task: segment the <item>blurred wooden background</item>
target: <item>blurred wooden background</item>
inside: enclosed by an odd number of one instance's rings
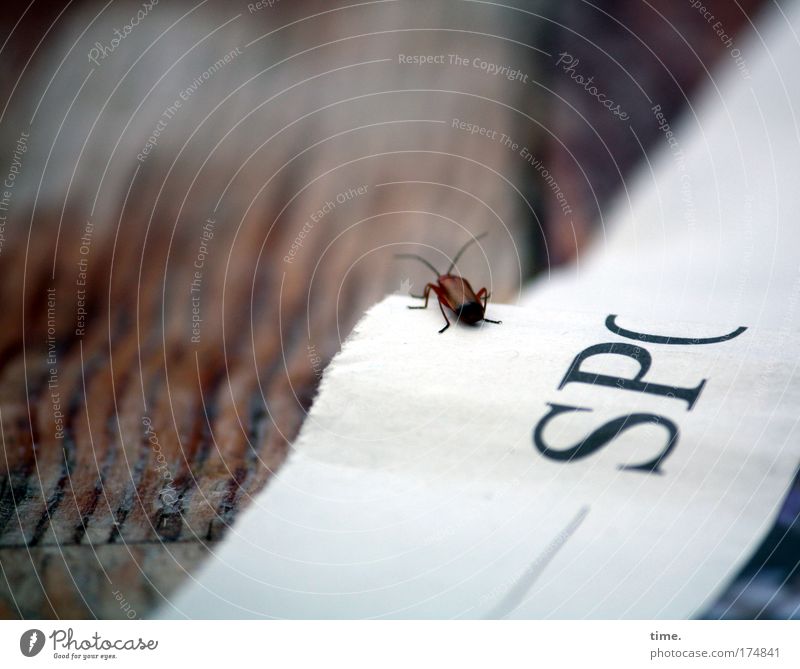
[[[662,139],[651,109],[657,103],[672,122],[688,117],[692,92],[713,81],[715,59],[730,57],[730,48],[690,3],[625,1],[559,3],[541,0],[506,9],[462,2],[396,2],[347,8],[347,3],[285,2],[251,12],[246,3],[158,4],[111,50],[112,40],[141,8],[141,3],[45,2],[3,8],[0,175],[15,175],[3,207],[0,290],[5,326],[0,334],[0,617],[141,617],[163,602],[223,536],[238,512],[280,466],[311,402],[322,370],[365,308],[389,292],[424,285],[425,271],[391,260],[397,250],[419,252],[439,264],[471,235],[489,229],[489,238],[463,262],[464,273],[491,287],[495,299],[512,300],[524,280],[577,256],[648,147]],[[518,69],[529,78],[525,84],[469,67],[399,65],[398,54],[458,53]],[[554,63],[564,51],[631,117],[623,124]],[[732,37],[749,27],[760,2],[705,2]],[[539,169],[498,141],[452,127],[455,118],[506,134],[540,161]],[[542,170],[554,178],[570,207],[567,216]],[[104,58],[87,59],[99,41],[107,52]],[[157,128],[156,146],[139,156]]]

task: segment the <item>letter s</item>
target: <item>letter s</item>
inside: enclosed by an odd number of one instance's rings
[[[671,452],[677,443],[679,432],[677,426],[670,420],[654,414],[640,413],[631,414],[611,420],[598,428],[574,446],[560,450],[552,448],[544,442],[543,433],[546,426],[554,417],[567,412],[592,411],[589,409],[548,403],[550,410],[537,424],[533,432],[534,445],[541,454],[551,459],[564,462],[576,460],[589,456],[607,445],[623,432],[640,424],[654,424],[661,425],[668,431],[669,439],[659,455],[650,461],[636,465],[618,465],[618,469],[662,474],[660,467],[662,463]]]

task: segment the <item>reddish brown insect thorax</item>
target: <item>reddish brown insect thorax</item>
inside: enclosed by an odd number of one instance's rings
[[[443,275],[438,277],[438,282],[443,290],[447,307],[459,316],[461,321],[468,324],[473,324],[483,319],[483,308],[468,281],[457,275]]]

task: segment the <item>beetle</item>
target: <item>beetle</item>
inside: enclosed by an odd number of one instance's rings
[[[458,320],[469,325],[475,324],[482,320],[490,323],[499,324],[503,322],[489,319],[485,317],[487,301],[490,295],[484,286],[476,294],[468,281],[462,277],[451,273],[457,262],[467,248],[472,244],[485,237],[487,233],[483,233],[466,242],[457,253],[446,273],[442,274],[429,262],[419,255],[413,254],[395,254],[399,258],[412,258],[420,261],[433,271],[437,278],[435,283],[426,284],[423,295],[411,295],[415,298],[426,300],[423,306],[409,306],[408,309],[427,309],[430,291],[436,294],[442,314],[447,324],[439,330],[440,334],[447,330],[451,324],[444,310],[445,306],[455,314]]]

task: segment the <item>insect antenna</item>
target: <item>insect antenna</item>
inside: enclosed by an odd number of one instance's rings
[[[438,270],[429,262],[422,257],[418,255],[414,254],[395,254],[395,257],[400,258],[410,258],[418,260],[424,264],[433,271],[437,278],[440,276]]]
[[[479,235],[471,239],[464,244],[458,252],[454,258],[451,264],[446,273],[446,274],[450,274],[450,273],[466,249],[472,244],[485,237],[489,232],[484,232]]]

